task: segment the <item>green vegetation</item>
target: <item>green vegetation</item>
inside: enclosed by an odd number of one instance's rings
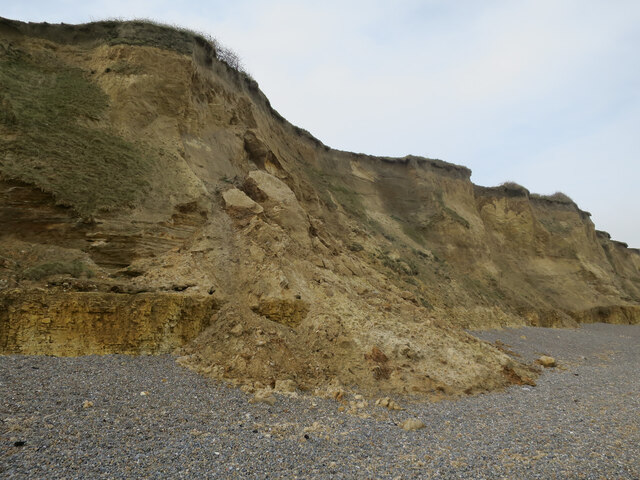
[[[54,195],[59,203],[71,206],[84,215],[126,207],[132,207],[149,189],[148,177],[158,160],[137,146],[104,129],[87,125],[100,119],[108,105],[108,98],[100,88],[86,79],[84,72],[61,63],[51,55],[43,54],[37,58],[10,47],[0,57],[0,99],[5,113],[0,117],[0,128],[11,133],[13,138],[0,144],[0,175],[32,184]]]
[[[336,199],[343,207],[347,211],[354,216],[361,219],[365,219],[367,216],[359,194],[347,187],[333,182],[329,182],[328,187]]]
[[[182,54],[191,55],[197,51],[196,46],[200,47],[197,55],[204,53],[205,57],[200,59],[210,64],[213,57],[232,69],[243,74],[246,79],[250,80],[250,84],[255,82],[245,70],[240,59],[237,54],[209,35],[175,25],[170,25],[143,18],[131,20],[126,20],[119,18],[114,18],[86,24],[72,25],[68,24],[24,23],[5,19],[5,23],[27,35],[42,37],[58,43],[68,43],[103,42],[109,45],[118,45],[123,44],[135,46],[148,46],[175,51]]]
[[[391,258],[386,252],[382,252],[377,255],[377,257],[383,265],[397,273],[406,275],[417,276],[420,272],[417,263],[411,259],[407,258]]]
[[[96,274],[85,264],[80,259],[76,259],[69,262],[56,262],[44,263],[27,269],[22,273],[21,277],[28,280],[36,281],[54,275],[58,275],[65,274],[70,275],[76,278],[85,277],[91,278]]]
[[[467,219],[463,217],[454,210],[447,206],[444,200],[443,193],[439,190],[435,196],[434,200],[437,205],[439,205],[441,211],[436,211],[426,223],[421,226],[425,231],[448,218],[454,222],[458,223],[466,229],[470,229],[470,224]]]
[[[419,296],[419,300],[422,306],[428,309],[432,309],[434,308],[433,306],[428,300],[421,296],[420,298]]]
[[[553,201],[561,203],[565,203],[570,204],[575,203],[570,197],[562,192],[557,191],[553,194],[548,196],[547,198],[551,199]]]
[[[443,210],[432,215],[429,219],[422,227],[423,230],[428,230],[432,228],[439,223],[447,219],[459,224],[466,229],[470,229],[470,223],[465,218],[460,215],[454,210],[448,207],[442,203],[441,208]]]
[[[500,186],[510,189],[524,189],[524,187],[516,182],[512,181],[506,181],[502,183],[501,182]]]
[[[142,46],[150,46],[177,51],[184,54],[192,54],[194,42],[208,49],[215,58],[233,69],[250,77],[238,55],[211,35],[175,25],[170,25],[148,19],[136,19],[131,21],[115,20],[109,20],[97,23],[106,25],[113,24],[112,35],[108,42],[111,45],[124,44]]]
[[[348,245],[348,249],[351,251],[355,252],[359,252],[364,250],[364,248],[361,244],[356,242],[353,242]]]
[[[209,42],[208,38],[196,32],[174,25],[167,25],[148,19],[137,19],[129,21],[119,18],[114,18],[86,25],[89,30],[93,27],[98,34],[103,34],[108,45],[118,45],[123,44],[137,46],[149,46],[176,51],[185,54],[192,54],[193,37],[199,37],[202,42]]]
[[[470,228],[470,224],[465,218],[460,215],[454,210],[446,206],[443,206],[443,211],[448,214],[449,217],[453,220],[461,225],[465,228],[468,229]]]
[[[537,220],[549,233],[562,235],[564,236],[571,232],[572,228],[567,222],[558,220],[551,217],[540,216]]]
[[[527,189],[523,186],[515,182],[511,181],[505,181],[507,182],[503,182],[500,186],[504,188],[504,189],[512,192],[516,192],[521,195],[524,196],[528,196],[530,193],[528,189]]]
[[[9,127],[13,127],[17,123],[17,119],[13,110],[13,107],[10,101],[2,95],[0,91],[0,123]]]
[[[425,245],[425,241],[421,227],[419,224],[415,224],[396,215],[392,214],[391,218],[399,224],[404,234],[418,244],[423,246]]]

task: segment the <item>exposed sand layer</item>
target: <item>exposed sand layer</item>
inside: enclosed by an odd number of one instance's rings
[[[252,78],[231,68],[209,43],[192,34],[142,22],[101,22],[84,26],[28,24],[0,20],[0,351],[68,355],[114,352],[164,352],[180,346],[180,363],[211,377],[231,381],[256,391],[276,385],[291,385],[328,395],[354,389],[373,395],[379,392],[440,396],[466,394],[535,382],[536,372],[496,348],[469,335],[463,330],[504,326],[575,326],[582,322],[638,323],[640,319],[640,253],[596,230],[588,215],[566,196],[540,196],[512,183],[490,189],[472,184],[468,168],[422,157],[386,158],[333,150],[277,114]]]

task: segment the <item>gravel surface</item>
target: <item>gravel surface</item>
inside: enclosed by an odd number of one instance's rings
[[[530,361],[545,353],[558,359],[558,368],[546,370],[535,387],[513,387],[506,391],[434,403],[395,398],[406,410],[390,412],[371,403],[354,414],[339,411],[340,403],[304,395],[278,395],[275,405],[247,403],[250,397],[239,390],[206,380],[176,364],[171,356],[131,357],[118,355],[71,358],[20,356],[0,356],[0,478],[354,478],[579,478],[640,479],[640,327],[594,324],[575,330],[528,328],[474,333],[483,339],[502,342],[509,349]],[[397,425],[407,418],[421,419],[427,428],[406,432]]]

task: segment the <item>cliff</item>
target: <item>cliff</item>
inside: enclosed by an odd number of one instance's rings
[[[596,230],[588,214],[564,196],[537,196],[516,185],[487,188],[473,185],[468,168],[421,157],[383,158],[332,150],[303,130],[288,123],[271,106],[253,79],[229,66],[216,46],[196,34],[142,22],[101,22],[84,25],[27,24],[0,19],[0,348],[2,353],[55,354],[162,352],[181,346],[180,362],[205,374],[257,388],[288,379],[305,389],[354,386],[364,391],[439,394],[482,391],[514,383],[533,382],[534,371],[466,333],[465,329],[518,325],[570,326],[593,321],[636,323],[640,322],[640,253]]]

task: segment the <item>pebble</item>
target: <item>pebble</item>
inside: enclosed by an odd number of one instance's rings
[[[263,389],[257,391],[254,395],[249,401],[250,404],[260,403],[264,403],[273,406],[277,401],[271,390],[267,389]]]
[[[400,426],[403,430],[410,431],[418,430],[426,427],[425,423],[422,421],[418,419],[414,418],[410,418],[401,423]]]
[[[531,364],[544,352],[557,359],[563,368],[543,371],[535,387],[515,386],[504,391],[434,402],[408,397],[390,399],[403,405],[404,410],[384,410],[370,402],[357,412],[369,412],[369,416],[350,413],[344,404],[331,398],[270,393],[278,402],[250,404],[251,395],[222,383],[208,380],[178,365],[173,356],[92,356],[72,358],[21,356],[0,356],[0,479],[221,478],[377,479],[532,478],[640,479],[640,366],[640,326],[594,325],[575,330],[532,328],[472,333],[489,341],[499,340]],[[410,432],[397,427],[412,418],[424,423],[426,427]],[[366,399],[344,393],[344,401],[364,403]],[[82,409],[83,401],[93,401],[94,407]],[[142,391],[154,393],[146,397],[136,394]]]
[[[386,408],[390,410],[402,410],[402,408],[399,404],[389,397],[383,397],[385,398],[380,398],[376,400],[375,405],[380,406]]]
[[[541,365],[546,368],[556,367],[556,360],[552,357],[545,355],[543,355],[538,358],[537,363]]]

